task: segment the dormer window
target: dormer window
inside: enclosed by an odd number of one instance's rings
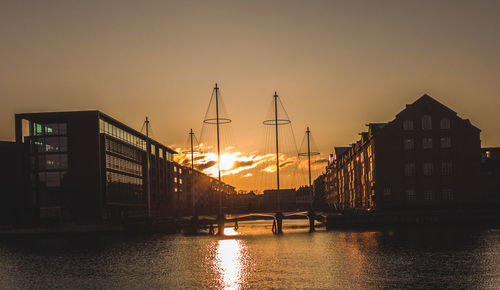
[[[403,123],[403,130],[413,130],[413,120],[404,120]]]
[[[423,115],[421,121],[422,119],[422,129],[425,130],[431,130],[432,128],[432,120],[431,116],[427,115]]]
[[[440,129],[450,129],[450,120],[446,118],[444,118],[440,120]]]

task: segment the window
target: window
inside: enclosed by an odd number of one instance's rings
[[[449,137],[442,137],[440,138],[441,148],[450,148],[451,146],[451,138]]]
[[[45,155],[38,155],[38,169],[41,170],[67,169],[68,163],[68,158],[67,154],[49,154]]]
[[[442,164],[442,168],[441,166],[442,171],[442,175],[445,176],[451,176],[453,172],[452,163],[451,161],[443,161]]]
[[[383,194],[386,195],[391,195],[391,188],[389,187],[385,187],[384,190]]]
[[[444,118],[440,120],[440,129],[450,129],[450,120],[446,118]]]
[[[423,167],[424,176],[432,176],[433,174],[433,163],[425,163],[424,162]]]
[[[404,149],[407,150],[413,150],[414,148],[414,142],[412,138],[408,138],[403,141],[404,143]]]
[[[179,168],[179,174],[182,174],[182,168]]]
[[[34,136],[43,135],[42,126],[42,125],[37,123],[33,123],[33,134]]]
[[[425,190],[424,193],[424,200],[429,201],[435,200],[434,199],[434,194],[432,190]]]
[[[415,176],[415,164],[413,163],[406,163],[404,167],[404,172],[407,177]]]
[[[424,137],[422,140],[422,148],[425,149],[431,149],[432,147],[432,140],[433,142],[432,138],[430,138]]]
[[[414,190],[406,190],[405,193],[407,202],[408,201],[415,201],[416,199],[416,191]]]
[[[454,200],[454,193],[452,189],[444,189],[442,192],[442,196],[443,200],[447,201],[451,201]]]
[[[174,183],[177,183],[177,177],[174,177]]]
[[[403,130],[413,130],[413,121],[411,120],[404,120],[403,123]]]
[[[422,123],[422,129],[425,130],[431,130],[432,128],[432,120],[431,116],[427,115],[423,115],[421,119]]]

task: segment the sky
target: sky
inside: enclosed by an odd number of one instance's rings
[[[0,1],[0,140],[14,140],[14,114],[24,112],[75,110],[100,110],[139,130],[146,115],[152,121],[153,138],[182,152],[186,150],[188,134],[191,127],[206,144],[214,128],[202,127],[214,85],[218,83],[230,124],[225,126],[223,179],[243,190],[273,188],[272,132],[261,123],[268,115],[273,93],[277,91],[291,121],[291,127],[282,126],[285,143],[291,148],[279,161],[300,164],[295,170],[283,168],[283,186],[293,187],[305,183],[304,160],[297,160],[292,149],[300,146],[307,126],[311,129],[315,143],[314,151],[322,154],[315,156],[313,178],[320,174],[325,164],[321,163],[336,146],[344,146],[357,140],[366,123],[391,121],[398,112],[424,94],[429,94],[480,128],[483,146],[500,146],[500,42],[500,1],[188,1],[66,1]],[[212,152],[204,151],[196,161],[205,166],[214,165]]]

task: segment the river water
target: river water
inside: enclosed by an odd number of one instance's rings
[[[141,288],[224,288],[228,289],[295,288],[350,288],[365,289],[388,288],[409,288],[500,289],[500,229],[444,228],[435,228],[376,231],[326,231],[322,228],[310,235],[303,221],[291,221],[285,224],[283,236],[274,236],[271,232],[271,224],[266,222],[240,223],[239,230],[225,229],[228,236],[221,238],[205,235],[192,236],[176,235],[113,235],[42,238],[0,239],[0,289],[25,288],[118,288],[122,289]]]

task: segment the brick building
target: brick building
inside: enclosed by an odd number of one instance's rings
[[[442,207],[476,203],[481,200],[480,175],[481,150],[480,143],[480,130],[471,124],[469,120],[460,118],[457,113],[437,101],[428,95],[424,95],[395,116],[395,119],[387,123],[376,123],[368,124],[368,131],[360,133],[361,139],[347,147],[337,147],[326,169],[326,187],[328,203],[338,210],[353,209],[374,209],[412,207]]]
[[[489,147],[487,148],[482,148],[481,169],[481,182],[483,189],[484,194],[484,198],[487,202],[492,203],[500,203],[500,147]]]

